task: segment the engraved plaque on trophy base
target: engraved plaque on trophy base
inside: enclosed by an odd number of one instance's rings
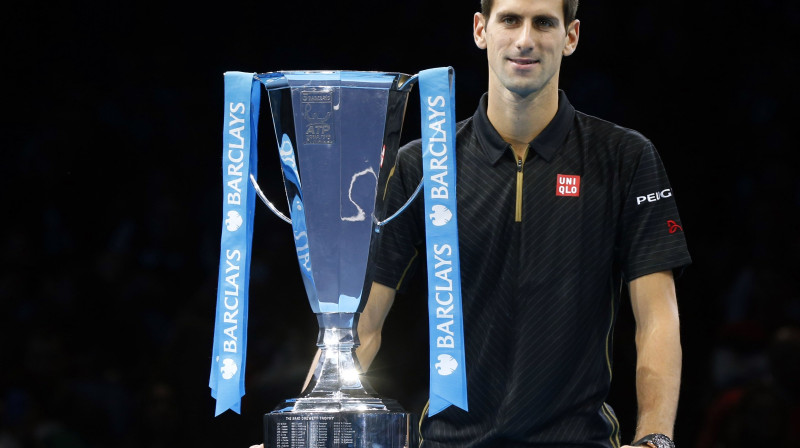
[[[317,339],[320,353],[312,379],[301,397],[285,400],[264,417],[265,437],[265,448],[418,448],[417,431],[418,418],[413,414],[405,412],[400,404],[394,399],[379,397],[359,372],[360,368],[355,352],[359,342],[357,329],[359,313],[322,313],[317,315],[320,331]]]
[[[418,446],[416,433],[417,418],[412,414],[400,411],[384,411],[362,412],[289,412],[285,413],[275,412],[266,414],[264,418],[265,432],[265,448],[405,448]]]

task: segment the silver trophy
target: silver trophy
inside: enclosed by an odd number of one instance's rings
[[[394,400],[379,397],[363,378],[355,351],[359,343],[357,328],[359,316],[369,295],[372,279],[370,255],[380,235],[380,227],[402,211],[404,207],[387,217],[382,193],[395,163],[408,95],[417,77],[399,73],[341,71],[283,71],[255,75],[267,89],[290,212],[288,218],[267,200],[252,177],[257,193],[272,211],[291,224],[301,273],[310,304],[319,322],[318,344],[321,353],[313,378],[300,397],[286,400],[265,416],[265,446],[275,448],[343,447],[358,448],[396,448],[417,447],[416,416],[407,412]]]

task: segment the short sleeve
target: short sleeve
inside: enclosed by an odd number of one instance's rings
[[[679,215],[674,192],[669,182],[665,168],[655,148],[648,140],[642,143],[640,155],[633,168],[628,192],[623,206],[619,253],[621,267],[624,278],[629,282],[636,278],[656,272],[681,268],[691,263],[682,223]]]
[[[419,264],[419,259],[425,256],[420,250],[424,244],[423,199],[419,194],[404,211],[391,221],[381,227],[373,259],[375,271],[374,281],[402,291]],[[386,194],[387,216],[402,208],[414,192],[422,178],[421,161],[421,145],[416,141],[400,149],[396,166],[380,194]]]

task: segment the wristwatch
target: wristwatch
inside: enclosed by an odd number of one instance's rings
[[[658,433],[650,434],[640,439],[632,444],[634,446],[640,446],[650,444],[658,448],[676,448],[674,443],[668,436]]]

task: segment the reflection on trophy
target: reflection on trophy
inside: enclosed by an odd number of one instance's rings
[[[416,77],[395,73],[341,71],[337,72],[310,72],[290,71],[256,75],[267,90],[279,151],[290,216],[284,216],[258,191],[265,203],[292,226],[300,270],[310,304],[319,322],[318,344],[321,353],[313,378],[300,397],[286,400],[265,416],[265,446],[274,448],[317,447],[416,447],[416,417],[404,411],[396,401],[379,397],[362,377],[355,350],[359,343],[357,331],[358,319],[369,295],[372,278],[370,255],[380,236],[379,226],[389,221],[381,193],[395,163],[409,90]]]

